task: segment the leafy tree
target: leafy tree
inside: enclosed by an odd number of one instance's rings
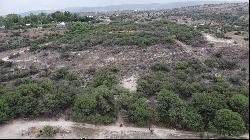
[[[174,127],[175,128],[186,129],[196,131],[202,131],[204,128],[204,123],[203,123],[201,115],[195,110],[190,107],[191,106],[185,105],[181,105],[183,106],[175,107],[171,108],[167,113],[167,119],[166,117],[167,122],[166,126]]]
[[[57,11],[51,14],[52,19],[58,22],[65,21],[66,18],[63,12]]]
[[[115,74],[116,70],[116,68],[112,68],[112,67],[110,68],[105,68],[98,70],[95,72],[93,77],[89,83],[90,86],[97,87],[101,85],[106,85],[108,87],[112,87],[114,85],[118,84],[118,78]]]
[[[229,105],[231,109],[232,110],[239,113],[242,117],[246,125],[246,127],[249,131],[249,101],[248,97],[244,96],[246,95],[240,94],[234,94],[230,99],[229,101]]]
[[[198,112],[198,113],[202,115],[205,126],[213,118],[216,111],[220,109],[227,108],[227,97],[226,99],[225,95],[216,93],[196,93],[194,94],[193,94],[191,99],[190,100],[191,104]]]
[[[244,122],[241,117],[240,114],[237,113],[227,109],[219,109],[215,114],[215,116],[213,120],[209,123],[209,127],[210,131],[225,135],[234,136],[238,136],[244,133],[245,133],[246,129],[244,123]]]
[[[165,90],[160,91],[157,95],[156,98],[157,102],[158,100],[157,110],[159,114],[160,118],[161,121],[165,123],[167,123],[168,120],[167,119],[168,111],[172,108],[178,108],[178,107],[183,105],[183,101],[179,98],[177,94],[176,94],[171,91]]]
[[[146,103],[146,99],[144,98],[139,98],[136,102],[131,105],[129,110],[126,112],[125,117],[126,118],[130,121],[136,123],[136,124],[141,126],[145,125],[149,125],[152,121],[155,121],[156,117],[155,111],[151,106]]]
[[[76,121],[84,122],[99,123],[103,123],[108,124],[113,122],[115,117],[114,107],[113,104],[114,104],[107,96],[110,92],[110,90],[105,86],[101,86],[95,89],[89,89],[85,91],[78,95],[74,103],[72,110],[71,117]]]
[[[139,92],[142,92],[147,95],[150,96],[154,95],[158,92],[163,88],[164,80],[163,80],[165,76],[163,73],[159,72],[155,74],[153,73],[154,74],[149,74],[139,79],[137,83],[138,83],[137,87],[137,91]]]
[[[6,100],[0,99],[0,122],[5,121],[11,118],[10,113],[11,115],[12,110],[13,111],[9,105],[9,104]]]
[[[16,14],[10,14],[6,15],[6,17],[4,19],[4,26],[7,28],[14,27],[12,26],[17,26],[22,24],[22,20],[20,16]]]
[[[240,113],[241,112],[242,112],[248,108],[249,106],[249,101],[248,97],[244,96],[246,95],[239,94],[235,94],[230,98],[229,103],[229,105],[232,110]]]
[[[73,111],[72,114],[73,119],[76,120],[84,121],[85,117],[86,116],[87,116],[94,112],[94,108],[95,109],[97,105],[97,101],[96,100],[95,95],[86,93],[87,92],[82,92],[84,93],[79,94],[76,98],[72,111]]]

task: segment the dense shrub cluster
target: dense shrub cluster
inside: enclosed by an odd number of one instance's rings
[[[142,77],[138,80],[138,92],[142,93],[142,96],[151,99],[156,99],[156,111],[159,117],[154,117],[154,122],[163,123],[166,127],[171,127],[196,131],[200,131],[207,130],[225,135],[239,135],[244,133],[249,126],[248,124],[249,114],[249,103],[246,90],[242,86],[241,80],[234,80],[231,78],[227,79],[210,75],[211,68],[205,60],[205,64],[201,61],[193,59],[189,60],[182,60],[178,61],[173,64],[169,64],[167,70],[165,70],[165,64],[156,64],[151,67],[152,73],[149,74]],[[230,110],[226,113],[222,112],[218,110]],[[218,53],[217,57],[219,60],[220,56]]]
[[[71,116],[73,120],[82,122],[101,123],[108,124],[113,122],[115,120],[116,116],[115,105],[114,96],[115,94],[114,89],[118,82],[118,80],[115,74],[116,70],[117,71],[115,67],[111,67],[109,68],[105,68],[95,71],[92,78],[87,85],[86,90],[85,90],[78,94],[75,101],[72,109]]]
[[[68,109],[70,110],[69,117],[75,121],[80,122],[85,122],[97,124],[109,124],[114,122],[120,113],[126,122],[131,122],[140,126],[149,126],[153,124],[161,125],[167,127],[195,131],[209,131],[228,136],[237,136],[242,134],[249,128],[249,104],[248,97],[240,82],[238,84],[232,83],[230,79],[208,75],[212,70],[201,61],[194,59],[188,60],[181,60],[171,64],[156,64],[151,66],[152,72],[138,79],[138,84],[137,91],[131,92],[118,86],[117,68],[112,66],[103,68],[96,70],[91,69],[88,72],[91,76],[90,80],[86,83],[84,88],[80,88],[80,82],[76,75],[63,68],[55,71],[49,75],[52,80],[37,81],[29,79],[23,80],[15,83],[15,86],[8,86],[0,85],[0,122],[8,120],[11,118],[22,117],[35,117],[43,115],[48,116],[55,115]]]
[[[66,32],[61,38],[54,42],[54,47],[60,47],[60,49],[75,49],[80,50],[88,48],[93,46],[102,44],[107,45],[136,45],[142,47],[158,44],[163,44],[172,43],[173,39],[177,39],[186,43],[190,44],[199,37],[201,37],[201,35],[191,27],[187,26],[179,25],[179,24],[167,21],[155,21],[147,23],[139,23],[120,21],[115,21],[108,24],[94,24],[83,22],[75,22]],[[55,44],[60,44],[64,43],[66,47],[62,48]],[[200,38],[199,41],[205,40]],[[202,41],[201,44],[205,44]]]
[[[8,120],[11,118],[22,117],[26,117],[31,118],[43,115],[46,116],[56,115],[56,114],[61,112],[65,109],[71,106],[74,100],[75,95],[78,93],[78,87],[70,81],[64,79],[60,79],[62,80],[56,82],[51,80],[36,81],[32,80],[24,80],[16,85],[12,86],[4,86],[0,88],[0,102],[1,106],[0,111],[0,121]]]

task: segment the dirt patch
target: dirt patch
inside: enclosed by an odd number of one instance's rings
[[[132,76],[125,78],[121,81],[121,83],[122,87],[123,87],[129,90],[130,91],[136,91],[137,81],[138,77],[136,75],[132,75]]]
[[[207,41],[211,43],[226,43],[231,44],[235,41],[234,40],[228,39],[223,39],[217,38],[209,34],[203,34],[204,38],[206,38]]]
[[[8,138],[6,139],[15,138],[22,138],[20,139],[28,138],[26,139],[33,138],[37,138],[36,134],[38,130],[47,125],[57,128],[59,130],[53,138],[60,138],[58,139],[71,138],[75,139],[78,138],[105,138],[142,138],[140,139],[152,138],[150,139],[157,138],[198,138],[195,133],[190,132],[173,130],[161,128],[154,128],[153,127],[154,131],[153,135],[147,128],[132,127],[128,127],[124,126],[122,127],[115,125],[102,126],[86,124],[77,123],[63,120],[62,118],[58,120],[48,120],[44,121],[34,120],[30,121],[20,120],[15,120],[4,125],[0,127],[0,138]]]

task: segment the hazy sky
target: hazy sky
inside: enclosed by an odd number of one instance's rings
[[[195,1],[193,0],[0,0],[0,15],[3,15],[11,13],[20,13],[29,11],[34,10],[53,10],[70,7],[77,7],[86,6],[90,7],[101,6],[114,5],[127,4],[154,3],[163,3],[174,2],[179,1],[177,2],[190,1]],[[218,1],[228,1],[226,0],[215,0]],[[249,1],[247,0],[241,0],[244,1]],[[205,0],[208,1],[210,0]]]

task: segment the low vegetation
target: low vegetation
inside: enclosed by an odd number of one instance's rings
[[[51,68],[39,69],[34,63],[28,68],[21,68],[14,62],[0,60],[0,124],[11,119],[20,118],[52,117],[64,114],[71,120],[77,122],[99,124],[110,124],[115,122],[120,114],[126,123],[132,123],[139,126],[148,126],[155,125],[198,132],[213,132],[225,136],[239,136],[249,131],[249,87],[249,80],[245,77],[249,76],[249,70],[242,67],[239,59],[232,59],[218,51],[210,56],[200,59],[191,57],[187,58],[191,53],[183,53],[183,56],[177,59],[173,57],[176,61],[154,61],[144,67],[148,67],[137,81],[137,91],[130,91],[121,87],[119,81],[121,81],[120,69],[114,65],[105,66],[100,68],[91,68],[81,73],[80,69],[68,68]],[[179,41],[200,51],[208,52],[213,50],[205,47],[201,49],[196,47],[203,47],[207,43],[202,36],[201,31],[213,33],[220,38],[226,38],[225,33],[231,31],[236,31],[235,35],[241,35],[248,30],[248,23],[234,16],[223,14],[198,15],[198,16],[186,14],[193,19],[203,19],[232,24],[223,26],[204,25],[196,26],[183,25],[167,20],[149,20],[145,22],[133,22],[133,20],[123,20],[118,17],[109,23],[103,23],[97,19],[81,16],[67,12],[56,12],[51,14],[41,14],[22,17],[18,15],[12,14],[0,18],[0,24],[6,27],[5,32],[11,31],[10,37],[0,42],[0,52],[23,47],[30,47],[29,53],[35,54],[44,51],[59,52],[58,59],[70,63],[74,56],[70,51],[80,51],[92,48],[99,45],[112,47],[129,46],[145,50],[150,46],[158,49],[154,45],[162,46],[171,53],[175,48],[170,49],[166,46],[173,46]],[[36,37],[24,37],[24,33],[31,29],[38,29],[50,31],[58,28],[58,32],[47,33]],[[38,136],[45,137],[53,137],[57,131],[52,126],[46,126],[40,130]],[[63,28],[55,26],[60,22],[66,22],[67,26]],[[9,59],[16,59],[21,54],[11,54]],[[184,49],[180,47],[181,56]],[[28,22],[32,26],[25,26]],[[76,73],[76,69],[80,71],[80,74]],[[250,52],[246,52],[247,57]],[[136,68],[142,66],[138,64]]]
[[[46,138],[53,137],[55,134],[56,130],[51,126],[45,126],[41,129],[40,130],[38,136],[39,137],[48,137]]]

